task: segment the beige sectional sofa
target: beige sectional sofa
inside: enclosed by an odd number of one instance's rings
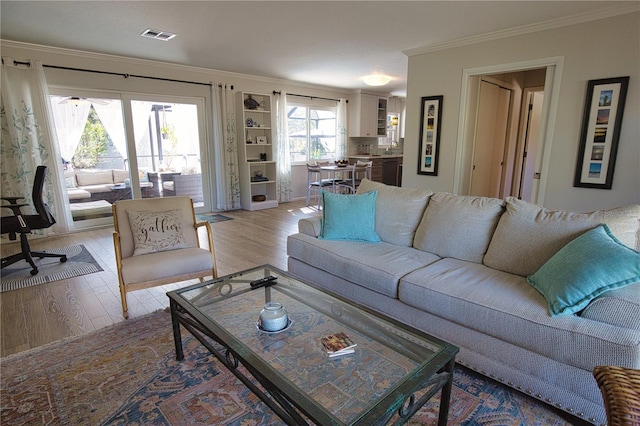
[[[604,424],[606,420],[601,394],[591,372],[596,365],[617,365],[640,370],[640,285],[638,253],[639,244],[640,205],[589,213],[553,212],[513,198],[505,200],[437,193],[426,190],[392,187],[365,180],[356,192],[360,195],[376,191],[374,229],[381,242],[323,239],[321,216],[300,219],[298,233],[287,237],[288,271],[311,283],[367,306],[460,347],[459,363],[591,423]],[[554,280],[578,281],[578,294],[582,271],[591,271],[586,266],[623,260],[630,264],[631,275],[601,289],[585,298],[573,294],[570,302],[552,293],[565,285]],[[571,256],[576,249],[589,250],[595,243],[595,262],[588,262]],[[591,244],[592,235],[605,240]],[[620,249],[624,256],[606,254]],[[616,264],[613,275],[625,269]],[[603,222],[617,240],[612,239]],[[596,282],[588,275],[585,281]]]

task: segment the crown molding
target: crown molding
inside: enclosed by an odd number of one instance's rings
[[[640,11],[640,2],[629,2],[629,4],[622,5],[576,15],[569,17],[553,19],[538,23],[477,35],[415,48],[407,49],[401,52],[408,56],[412,56],[469,45],[542,31],[604,19],[616,16],[638,12]]]

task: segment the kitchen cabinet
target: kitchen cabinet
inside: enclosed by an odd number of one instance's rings
[[[386,132],[387,106],[387,99],[373,95],[365,94],[360,94],[356,97],[355,108],[355,119],[352,127],[350,130],[350,136],[357,137],[372,137],[385,136]]]
[[[391,155],[379,156],[375,155],[371,156],[361,155],[363,156],[349,156],[349,163],[352,164],[359,160],[362,161],[372,161],[372,173],[371,180],[377,182],[384,183],[390,185],[399,186],[400,183],[398,177],[399,166],[403,161],[402,155]]]
[[[382,163],[382,183],[389,185],[398,186],[398,158],[383,158]]]

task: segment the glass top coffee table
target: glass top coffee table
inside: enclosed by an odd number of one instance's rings
[[[181,325],[195,337],[284,421],[291,425],[368,425],[406,422],[423,404],[440,391],[439,425],[446,425],[455,359],[459,348],[305,283],[272,266],[265,265],[167,293],[170,303],[177,360],[183,360]],[[256,323],[266,302],[280,302],[287,311],[290,322],[285,330],[274,333],[261,331]],[[352,354],[330,358],[321,342],[322,336],[345,332],[356,345]],[[250,282],[267,276],[274,276],[278,279],[270,285],[252,289]]]

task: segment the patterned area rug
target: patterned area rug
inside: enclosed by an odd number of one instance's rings
[[[176,362],[169,314],[163,311],[126,321],[93,333],[55,343],[24,353],[10,356],[1,360],[0,410],[0,425],[71,424],[111,425],[116,424],[190,425],[279,425],[284,423],[193,338],[186,338],[189,334],[185,331],[185,361]],[[455,372],[449,421],[453,425],[565,425],[569,424],[542,404],[459,366]],[[434,398],[411,419],[410,425],[436,425],[438,400]]]
[[[215,223],[230,220],[232,220],[232,218],[225,216],[221,214],[198,214],[197,213],[196,218],[201,221],[206,221],[211,223]]]
[[[34,258],[35,263],[39,271],[37,275],[33,276],[29,272],[33,269],[26,261],[22,260],[2,269],[2,276],[0,292],[4,292],[36,285],[81,276],[104,270],[88,251],[84,245],[77,245],[57,249],[49,250],[50,253],[67,254],[67,262],[61,263],[59,258]]]

